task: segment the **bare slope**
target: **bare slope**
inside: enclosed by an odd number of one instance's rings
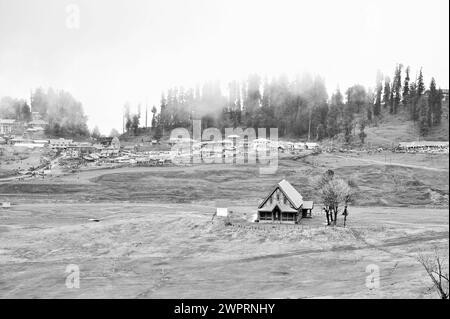
[[[351,208],[348,227],[331,228],[323,226],[324,216],[315,215],[312,219],[302,221],[302,227],[258,228],[249,224],[245,227],[231,226],[225,227],[223,221],[210,222],[214,206],[196,205],[103,203],[99,204],[35,204],[16,206],[0,215],[0,298],[101,298],[105,297],[124,298],[305,298],[326,297],[368,298],[373,297],[396,298],[427,298],[436,296],[428,290],[430,283],[422,267],[415,259],[419,252],[432,252],[435,246],[448,251],[448,210],[389,208]],[[78,265],[80,270],[80,289],[67,289],[65,285],[66,267],[70,264]],[[380,271],[380,289],[367,289],[366,282],[368,265],[376,265]],[[254,207],[231,207],[237,214],[250,213]],[[101,219],[96,223],[88,220],[93,217]]]

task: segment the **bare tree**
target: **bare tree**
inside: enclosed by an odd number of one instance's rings
[[[436,289],[442,299],[449,299],[449,266],[447,258],[440,256],[436,247],[434,254],[427,254],[429,255],[419,254],[417,259],[422,265],[431,279],[433,283],[432,288]]]
[[[350,199],[352,194],[352,190],[346,181],[342,179],[338,178],[334,178],[327,183],[320,189],[320,193],[324,204],[330,208],[330,213],[335,216],[332,216],[334,225],[336,225],[337,221],[337,217],[339,210],[339,206],[342,204],[347,204]]]
[[[332,170],[328,170],[327,172],[315,179],[314,183],[319,190],[324,206],[324,210],[326,214],[327,222],[328,225],[332,224],[337,225],[337,217],[339,210],[339,206],[343,203],[346,207],[352,199],[354,192],[352,184],[340,178],[336,178]],[[347,215],[345,215],[346,220]]]

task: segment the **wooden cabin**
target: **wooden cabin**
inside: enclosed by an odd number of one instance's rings
[[[262,202],[258,207],[258,212],[257,221],[260,222],[283,223],[298,223],[303,218],[311,217],[311,213],[314,205],[312,201],[304,201],[302,196],[287,180],[281,180],[276,186]]]

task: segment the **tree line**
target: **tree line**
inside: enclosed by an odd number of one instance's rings
[[[393,79],[378,72],[373,90],[356,83],[342,93],[339,88],[328,97],[324,79],[320,76],[298,75],[291,81],[284,75],[270,79],[253,73],[244,81],[232,81],[223,89],[218,81],[211,81],[193,88],[173,87],[162,93],[159,114],[153,106],[151,125],[155,135],[159,137],[177,127],[191,128],[193,119],[201,119],[203,128],[216,127],[220,129],[227,127],[278,127],[278,136],[295,137],[305,137],[318,140],[334,137],[339,134],[343,135],[346,142],[349,142],[359,124],[359,136],[363,144],[366,136],[364,130],[366,126],[382,117],[397,114],[401,111],[417,124],[421,134],[425,135],[430,128],[440,124],[442,115],[442,90],[436,86],[434,77],[426,91],[421,68],[418,76],[412,81],[409,67],[403,70],[403,65],[399,64],[395,67]],[[128,112],[130,106],[126,106],[126,131],[137,131],[139,124],[140,113],[132,115]]]
[[[56,91],[50,87],[46,92],[42,88],[38,88],[31,94],[31,110],[34,112],[39,112],[43,120],[49,122],[45,129],[45,133],[48,135],[62,137],[88,137],[90,134],[87,124],[87,117],[84,113],[81,102],[75,99],[70,93],[63,90]]]
[[[75,99],[70,93],[63,90],[56,91],[50,87],[46,92],[43,88],[39,88],[31,93],[30,106],[25,99],[17,99],[10,97],[3,97],[0,101],[0,118],[13,119],[23,122],[28,122],[32,120],[32,112],[38,112],[43,120],[49,124],[45,127],[45,133],[50,136],[63,137],[88,137],[90,134],[87,124],[87,116],[85,116],[81,102]]]
[[[18,99],[6,96],[0,100],[0,118],[9,119],[14,119],[20,121],[28,122],[32,119],[30,107],[26,100],[22,99]]]

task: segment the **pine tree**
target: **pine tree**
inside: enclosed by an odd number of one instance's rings
[[[376,116],[380,116],[381,112],[381,108],[382,90],[382,77],[381,73],[378,73],[377,77],[376,90],[375,103],[373,107],[373,115]]]
[[[101,137],[101,136],[98,126],[95,126],[91,134],[91,137],[97,139]]]
[[[396,114],[398,110],[398,106],[400,105],[401,99],[401,76],[402,64],[398,64],[395,71],[395,76],[393,84],[394,95],[393,108],[392,113]]]
[[[152,117],[151,123],[152,129],[155,129],[157,126],[157,116],[156,118],[157,114],[156,115],[157,111],[157,110],[155,106],[153,106],[151,110],[152,114],[153,114]]]
[[[390,89],[389,106],[389,111],[392,115],[394,112],[394,83],[392,83],[392,85]]]
[[[361,122],[360,120],[359,127],[360,133],[358,135],[361,141],[361,144],[364,144],[365,140],[365,139],[367,136],[367,135],[364,130],[365,130],[365,125],[366,125],[364,120],[362,120]]]
[[[344,136],[345,142],[348,143],[349,143],[351,139],[352,125],[351,121],[345,120],[343,124]]]
[[[367,119],[370,123],[372,121],[372,117],[373,113],[372,110],[372,106],[369,104],[367,108]]]
[[[270,95],[271,91],[269,82],[267,77],[264,78],[263,87],[263,95],[261,103],[263,108],[270,108]]]
[[[326,123],[326,127],[327,133],[329,137],[333,137],[340,132],[340,120],[343,110],[343,98],[341,93],[339,89],[331,96],[331,104],[327,116]]]
[[[408,108],[409,106],[411,120],[416,121],[418,120],[417,100],[417,86],[415,82],[412,82],[410,85],[409,89],[408,104]]]
[[[319,124],[317,127],[316,134],[317,132],[316,137],[316,139],[320,141],[321,140],[325,137],[326,132],[325,128],[323,124]]]
[[[425,87],[423,79],[422,69],[421,67],[420,72],[418,78],[416,82],[417,88],[416,94],[418,97],[419,98],[423,95],[425,91]]]
[[[435,104],[433,119],[433,123],[434,125],[438,125],[441,123],[442,115],[442,105],[443,93],[440,87],[437,92],[437,94]]]
[[[428,111],[429,107],[427,99],[423,96],[422,96],[418,99],[418,103],[417,105],[419,109],[419,120],[418,122],[420,134],[423,138],[426,135],[429,130],[428,119]]]
[[[384,108],[388,108],[386,107],[391,104],[391,93],[390,82],[390,78],[388,77],[386,77],[384,82],[384,86],[383,101]]]
[[[427,123],[430,128],[433,124],[433,118],[435,111],[435,106],[437,98],[437,92],[435,80],[433,77],[431,80],[428,97],[428,104]]]
[[[167,101],[165,97],[164,93],[161,94],[160,107],[160,114],[159,125],[161,128],[161,134],[164,135],[164,130],[167,124],[167,118],[168,116],[167,111],[168,113],[167,106]]]
[[[408,104],[409,90],[410,72],[410,68],[408,65],[405,72],[406,72],[403,89],[403,99],[402,103],[405,108]]]
[[[414,105],[413,110],[414,108],[413,119],[414,120],[418,120],[419,122],[419,126],[421,127],[421,131],[425,132],[424,131],[424,127],[422,127],[426,124],[422,124],[425,118],[425,123],[428,123],[428,107],[427,102],[426,104],[422,98],[422,97],[425,91],[425,87],[423,79],[422,67],[419,73],[419,75],[416,81],[416,91]],[[426,111],[425,116],[423,115],[425,109]]]

